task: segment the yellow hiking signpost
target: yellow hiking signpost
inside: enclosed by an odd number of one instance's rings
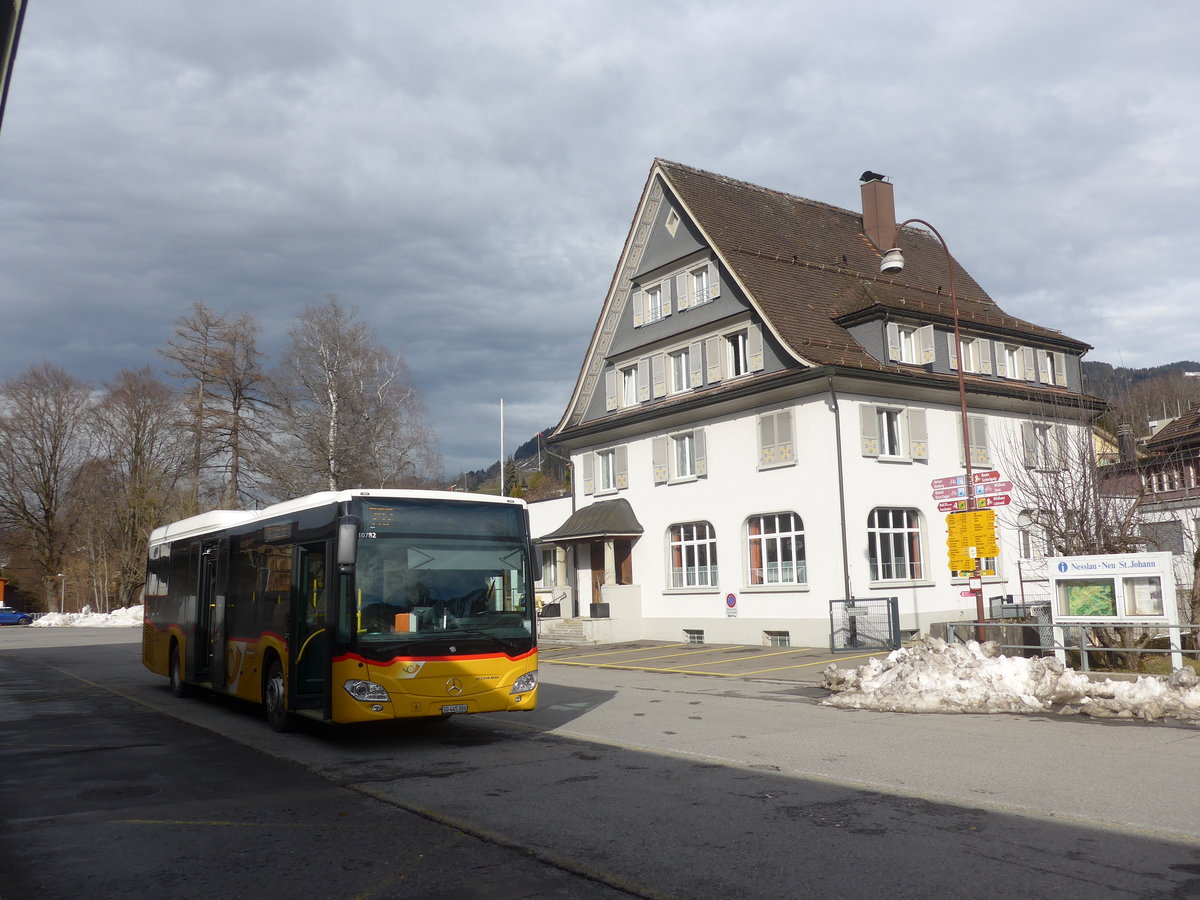
[[[949,513],[946,518],[948,532],[947,543],[950,570],[955,572],[972,571],[976,568],[976,559],[999,556],[995,525],[995,512],[992,508]]]

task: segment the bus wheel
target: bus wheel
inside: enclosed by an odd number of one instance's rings
[[[277,732],[285,732],[290,730],[293,724],[293,716],[286,710],[285,691],[285,684],[280,661],[276,658],[272,658],[264,685],[264,701],[266,709],[266,718],[270,727]]]
[[[178,645],[173,643],[171,646],[169,662],[169,678],[171,693],[178,698],[184,698],[191,695],[191,687],[182,680],[181,661]]]

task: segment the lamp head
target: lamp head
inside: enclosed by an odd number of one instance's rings
[[[880,266],[880,272],[884,274],[896,274],[902,271],[904,267],[904,260],[902,252],[899,248],[892,248],[883,255]]]

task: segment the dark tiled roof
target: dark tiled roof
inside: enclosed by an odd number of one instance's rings
[[[844,317],[887,311],[911,313],[915,319],[952,319],[946,251],[933,235],[921,228],[907,227],[898,242],[905,252],[905,271],[898,276],[879,275],[880,253],[863,234],[861,214],[663,160],[656,160],[670,186],[698,221],[731,271],[758,304],[780,337],[802,358],[819,365],[845,365],[874,370],[893,370],[869,356],[839,323]],[[1057,332],[1010,316],[954,260],[955,284],[961,325],[1025,336],[1046,344],[1083,352],[1089,346]]]
[[[1156,451],[1168,451],[1182,448],[1189,445],[1200,446],[1200,405],[1179,417],[1165,426],[1155,435],[1145,441],[1145,448]]]

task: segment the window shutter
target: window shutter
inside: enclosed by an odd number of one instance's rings
[[[1055,384],[1059,386],[1067,386],[1066,361],[1066,354],[1059,352],[1054,352],[1054,358]]]
[[[970,433],[971,447],[971,458],[972,466],[986,466],[990,464],[990,458],[987,431],[987,421],[985,417],[968,417],[968,425]]]
[[[617,377],[617,371],[613,368],[609,368],[605,374],[606,410],[611,411],[617,408],[617,397],[616,393]]]
[[[1044,384],[1051,384],[1051,379],[1049,369],[1049,361],[1047,351],[1038,348],[1035,352],[1036,355],[1038,380]]]
[[[708,299],[716,299],[720,294],[719,269],[715,261],[708,262]]]
[[[666,370],[664,353],[655,354],[650,358],[652,383],[652,396],[657,399],[666,395],[666,389],[665,370]]]
[[[593,494],[595,489],[594,474],[594,455],[591,451],[584,453],[583,460],[583,489],[585,494],[589,495]]]
[[[989,375],[993,373],[992,354],[992,350],[993,342],[987,340],[977,339],[975,343],[978,349],[980,370],[981,374]]]
[[[997,341],[993,343],[993,350],[995,357],[995,368],[996,374],[1000,377],[1010,377],[1007,368],[1006,346],[1003,342]]]
[[[759,429],[759,467],[768,466],[777,462],[776,431],[776,416],[772,414],[765,414],[760,416],[758,421]]]
[[[689,379],[690,386],[694,388],[702,386],[704,379],[702,352],[702,342],[696,341],[690,345],[689,352],[689,362],[690,366]]]
[[[705,431],[702,427],[693,432],[695,459],[695,470],[697,476],[706,476],[707,472]]]
[[[791,409],[786,409],[776,414],[775,435],[777,452],[781,461],[794,462],[795,458],[793,430],[793,415]]]
[[[628,476],[627,447],[623,445],[615,448],[614,455],[614,470],[615,484],[618,489],[623,489],[629,487]]]
[[[887,359],[890,361],[901,361],[901,354],[899,336],[899,326],[895,323],[890,322],[886,324]]]
[[[947,342],[949,357],[949,368],[956,371],[958,367],[958,348],[955,337],[954,332],[947,332]]]
[[[675,280],[677,301],[677,307],[680,312],[692,305],[689,293],[689,286],[690,276],[686,272],[675,276]]]
[[[760,371],[764,369],[764,343],[761,325],[751,325],[747,332],[748,363],[750,372]]]
[[[711,383],[720,382],[722,378],[722,358],[720,337],[710,337],[705,342],[705,350],[707,373],[707,381]]]
[[[652,438],[652,458],[653,480],[654,484],[662,484],[668,482],[668,445],[666,436]]]
[[[864,404],[859,407],[860,413],[860,434],[862,455],[868,457],[879,457],[879,444],[877,411],[875,406]]]
[[[1022,443],[1024,454],[1024,463],[1026,467],[1031,469],[1036,467],[1037,463],[1037,439],[1035,427],[1032,422],[1022,422],[1021,427]]]
[[[907,412],[909,441],[910,445],[909,450],[911,458],[915,460],[928,460],[928,445],[926,411],[920,408],[909,408]]]
[[[1056,425],[1053,429],[1053,440],[1052,457],[1057,469],[1066,468],[1069,462],[1070,446],[1067,427],[1063,425]]]
[[[638,399],[640,403],[650,399],[650,359],[647,357],[639,360],[638,365]]]
[[[662,302],[662,316],[665,318],[672,314],[674,304],[671,295],[671,286],[674,279],[668,278],[661,282],[660,286]]]
[[[631,292],[631,303],[633,307],[633,323],[635,328],[641,326],[644,321],[644,316],[643,295],[640,290],[636,289]]]
[[[1024,368],[1023,379],[1031,382],[1036,380],[1036,356],[1032,348],[1024,347],[1020,349]],[[1013,377],[1020,377],[1015,375]]]
[[[932,325],[926,325],[917,329],[916,335],[920,364],[931,364],[935,361],[934,330]]]

